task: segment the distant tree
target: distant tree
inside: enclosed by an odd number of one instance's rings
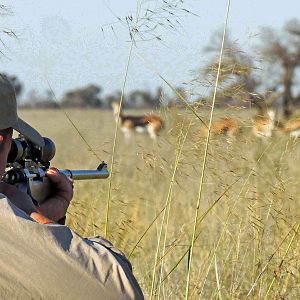
[[[37,90],[33,89],[27,93],[26,100],[21,103],[20,107],[25,108],[36,108],[40,109],[51,108],[51,109],[59,107],[58,103],[53,99],[53,95],[52,91],[48,90],[46,90],[44,94],[40,94]]]
[[[258,100],[252,96],[256,94],[256,89],[259,83],[254,74],[255,67],[252,58],[239,47],[237,43],[233,42],[227,35],[222,59],[219,80],[219,87],[217,97],[217,103],[222,104],[240,104],[245,105]],[[207,87],[212,89],[215,83],[219,62],[219,55],[221,38],[220,34],[214,34],[210,42],[210,45],[203,50],[208,53],[213,53],[213,57],[210,63],[201,70],[198,80]],[[206,100],[209,104],[209,99]]]
[[[278,34],[273,29],[267,28],[263,29],[261,43],[259,48],[264,59],[274,71],[269,75],[273,80],[273,85],[283,90],[283,108],[284,114],[287,118],[291,115],[294,104],[300,100],[299,88],[296,95],[294,90],[296,83],[297,72],[300,67],[300,25],[299,21],[294,19],[295,20],[288,21],[285,26],[282,33]],[[274,76],[275,73],[278,76]]]
[[[121,97],[121,91],[119,91],[113,94],[106,95],[103,101],[103,104],[105,108],[111,108],[112,103],[115,102],[119,102]]]
[[[41,97],[38,97],[38,99],[35,104],[35,107],[38,108],[47,108],[54,109],[59,108],[59,104],[57,102],[54,98],[53,91],[49,89],[47,89]]]
[[[167,106],[172,107],[178,107],[183,105],[182,97],[185,101],[188,99],[188,91],[182,87],[175,87],[175,91],[174,91],[172,96],[171,97],[167,97],[164,101],[165,102]],[[179,96],[180,95],[182,96]]]
[[[160,104],[159,97],[157,97],[157,95],[153,97],[150,91],[140,90],[135,90],[131,92],[130,92],[127,98],[127,105],[130,107],[141,108],[148,107],[152,108],[154,107],[158,107]]]
[[[142,90],[134,90],[130,92],[127,97],[126,106],[134,108],[144,107],[145,105],[145,94]],[[147,94],[146,97],[148,97],[151,95]]]
[[[96,107],[100,107],[102,104],[101,97],[100,99],[99,95],[102,90],[102,88],[98,86],[94,85],[91,84],[86,87],[67,92],[63,97],[62,102],[61,100],[61,105],[67,107],[74,107],[83,108]]]
[[[155,96],[153,98],[153,102],[155,106],[159,106],[164,104],[166,104],[162,102],[166,102],[168,100],[164,94],[162,87],[157,87]]]
[[[126,108],[150,108],[159,107],[162,103],[162,94],[163,92],[161,87],[158,87],[154,96],[153,97],[149,91],[139,90],[135,90],[129,93],[128,95],[124,96],[123,103],[123,107]],[[107,95],[103,100],[103,103],[104,107],[111,107],[112,102],[119,102],[121,97],[121,92],[119,91],[112,94]]]

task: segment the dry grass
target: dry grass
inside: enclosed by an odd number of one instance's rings
[[[244,126],[241,136],[234,142],[228,142],[224,136],[213,137],[209,147],[201,206],[199,212],[200,226],[197,226],[190,281],[190,299],[261,299],[266,296],[270,299],[299,299],[299,255],[298,226],[300,213],[299,188],[300,144],[279,133],[273,138],[263,140],[253,137],[250,130],[252,111],[217,111],[215,117],[229,115],[239,119]],[[148,299],[150,293],[153,269],[160,228],[164,228],[166,249],[161,243],[154,286],[155,299],[184,299],[188,266],[187,260],[198,193],[201,163],[205,147],[205,140],[197,140],[195,134],[201,125],[194,113],[175,110],[159,112],[167,126],[156,144],[145,135],[137,135],[131,143],[126,144],[122,135],[118,137],[115,158],[115,172],[112,190],[112,201],[110,209],[108,238],[130,257],[134,271]],[[57,146],[57,155],[52,163],[59,168],[95,168],[98,162],[61,111],[21,111],[21,116],[36,127],[45,135],[54,140]],[[108,180],[102,181],[76,182],[74,200],[69,210],[68,223],[76,231],[85,236],[104,235]],[[111,111],[81,110],[71,110],[67,113],[98,156],[110,163],[114,131],[114,121]],[[170,186],[179,146],[191,120],[193,122],[185,141],[175,175],[171,195]],[[162,223],[163,210],[168,197],[172,198],[167,216],[168,225]],[[207,119],[209,113],[205,111],[199,114]]]

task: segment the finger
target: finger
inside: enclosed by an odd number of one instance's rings
[[[69,188],[70,184],[72,184],[72,180],[71,180],[65,175],[55,168],[51,168],[46,171],[47,178],[48,177],[53,184],[60,190],[64,190]]]
[[[67,177],[72,187],[74,187],[74,180],[72,178],[68,177]]]
[[[48,169],[48,171],[51,170],[55,171],[65,177],[70,183],[73,188],[74,182],[74,180],[70,177],[66,176],[65,174],[61,173],[60,172],[57,168],[53,167],[52,167]]]
[[[55,176],[61,180],[68,181],[72,181],[74,180],[68,177],[64,174],[60,172],[57,168],[53,167],[52,167],[50,168],[46,171],[47,176],[49,174],[51,176]]]
[[[46,174],[49,179],[55,187],[56,189],[56,193],[57,195],[62,197],[65,199],[70,199],[67,201],[70,201],[73,195],[72,181],[69,180],[68,177],[61,173],[55,168],[51,168],[47,170]]]

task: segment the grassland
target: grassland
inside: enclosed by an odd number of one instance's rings
[[[300,173],[300,144],[278,133],[271,139],[260,140],[253,136],[250,128],[252,111],[217,111],[219,115],[235,115],[243,124],[243,132],[236,141],[229,142],[223,137],[212,137],[209,149],[200,206],[190,278],[190,299],[290,299],[300,298],[299,269],[299,249],[298,226],[300,219],[299,183]],[[167,126],[156,143],[139,134],[128,144],[120,133],[117,142],[115,172],[112,183],[112,202],[109,216],[108,239],[129,256],[136,275],[144,291],[146,299],[150,298],[151,288],[154,299],[184,299],[188,268],[188,255],[198,195],[205,140],[198,139],[196,133],[201,124],[192,114],[174,109],[160,112]],[[21,116],[39,129],[42,133],[55,141],[57,148],[57,154],[52,164],[60,168],[95,168],[99,161],[82,140],[62,111],[36,111],[21,111]],[[102,181],[76,182],[74,199],[69,210],[68,225],[83,236],[104,235],[108,180]],[[111,111],[89,110],[69,110],[68,115],[99,158],[109,163],[115,126]],[[157,242],[162,231],[159,248]]]

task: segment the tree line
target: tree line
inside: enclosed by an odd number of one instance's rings
[[[61,107],[68,108],[102,108],[104,109],[111,108],[111,103],[120,101],[121,91],[118,91],[114,93],[103,96],[102,94],[103,90],[101,86],[93,84],[89,84],[89,85],[66,92],[60,100],[57,100],[52,90],[46,90],[43,95],[34,90],[30,91],[27,96],[28,99],[18,103],[20,108],[57,108]],[[134,90],[125,95],[124,96],[124,107],[129,108],[157,108],[163,105],[175,105],[180,103],[178,97],[170,97],[164,94],[162,88],[158,87],[154,94],[146,90]],[[17,96],[21,94],[23,89],[23,85],[17,76],[1,73],[9,79],[15,88]],[[184,94],[183,89],[179,88],[176,88],[177,93]]]

